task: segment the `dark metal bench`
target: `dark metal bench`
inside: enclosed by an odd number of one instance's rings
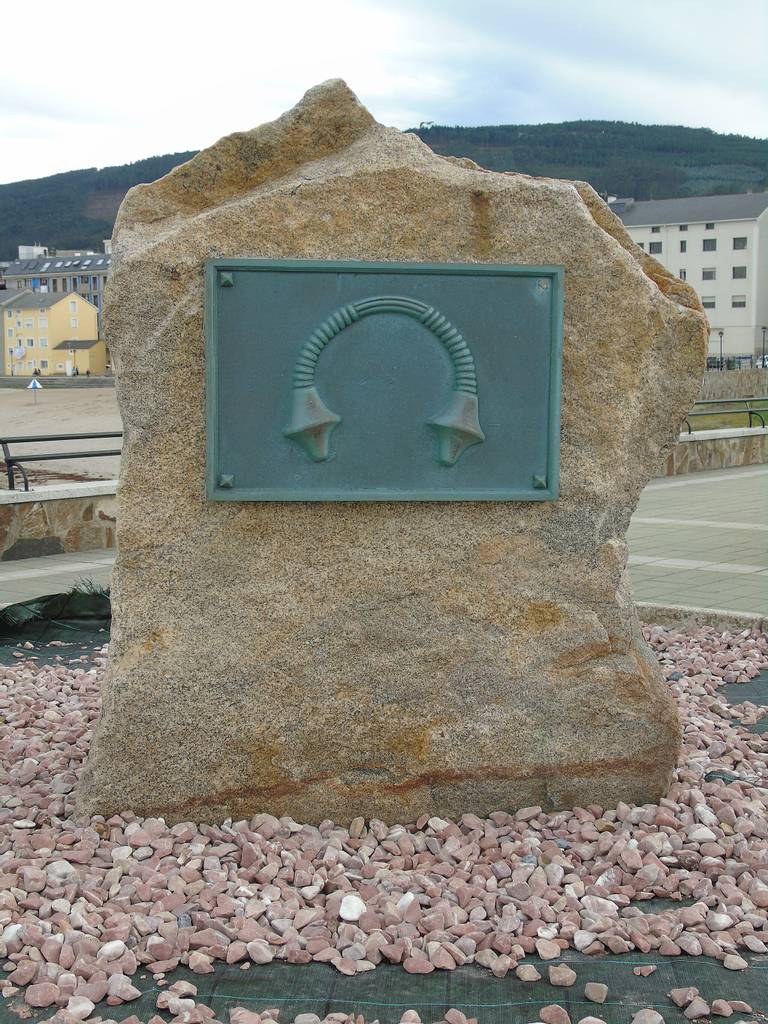
[[[9,446],[13,444],[48,442],[105,438],[122,438],[122,431],[104,432],[50,435],[23,436],[0,438],[0,442],[6,466],[9,490],[16,490],[15,471],[18,468],[24,483],[24,490],[29,492],[29,482],[23,463],[51,461],[107,456],[119,456],[122,449],[110,450],[99,450],[72,452],[58,452],[39,454],[30,454],[12,455]]]
[[[752,408],[752,403],[761,403],[768,404],[768,397],[757,397],[745,399],[735,399],[703,400],[695,402],[693,411],[689,412],[683,421],[689,434],[693,432],[690,419],[697,417],[719,415],[732,415],[744,414],[748,416],[748,425],[752,428],[754,416],[759,422],[759,426],[765,428],[765,416],[768,412],[767,408],[757,409]],[[720,407],[727,406],[738,406],[738,408],[720,408],[716,410],[698,410],[703,406],[716,406]]]

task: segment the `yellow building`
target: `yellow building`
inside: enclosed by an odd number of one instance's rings
[[[79,294],[71,293],[63,295],[17,291],[12,293],[0,291],[0,315],[2,319],[3,353],[3,374],[9,376],[39,376],[84,374],[103,375],[106,369],[107,353],[105,342],[98,340],[98,309]]]

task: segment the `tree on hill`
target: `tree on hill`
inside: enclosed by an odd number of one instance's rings
[[[768,140],[719,134],[708,129],[608,121],[579,121],[537,125],[443,126],[424,121],[414,132],[441,155],[466,156],[488,169],[587,181],[600,193],[644,199],[768,190]],[[14,259],[19,244],[37,242],[60,248],[96,248],[111,234],[117,209],[126,191],[134,185],[155,180],[195,154],[190,151],[153,157],[130,164],[99,169],[91,168],[0,186],[0,259]]]

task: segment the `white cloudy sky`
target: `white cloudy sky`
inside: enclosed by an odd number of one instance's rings
[[[768,0],[477,0],[217,0],[106,0],[78,5],[55,0],[37,0],[30,8],[13,2],[0,18],[0,183],[84,167],[117,164],[157,154],[205,147],[223,135],[271,119],[293,104],[308,87],[330,77],[343,77],[380,121],[405,128],[426,120],[450,124],[530,123],[595,118],[698,126],[761,137],[768,137],[768,58]]]

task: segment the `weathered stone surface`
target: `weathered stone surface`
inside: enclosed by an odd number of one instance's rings
[[[125,429],[118,517],[118,559],[113,587],[114,621],[103,715],[79,792],[80,810],[107,814],[126,807],[176,820],[242,816],[264,809],[304,820],[368,818],[407,820],[426,812],[446,817],[524,805],[559,806],[653,801],[663,793],[680,744],[677,716],[638,628],[627,581],[625,531],[637,499],[699,390],[707,329],[695,295],[631,242],[619,222],[586,184],[487,172],[470,162],[439,158],[415,137],[376,124],[342,82],[320,85],[277,122],[223,140],[164,178],[130,191],[117,218],[106,318]],[[556,503],[212,504],[204,493],[203,263],[222,256],[564,265],[566,280],[560,498]]]
[[[0,561],[5,561],[75,551],[97,550],[114,546],[115,500],[113,495],[88,496],[47,500],[35,500],[36,491],[30,493],[29,499],[0,505]]]
[[[709,436],[699,437],[696,433],[690,434],[683,432],[678,443],[665,459],[662,475],[671,476],[703,471],[719,470],[739,466],[768,464],[768,434],[755,427],[753,433],[741,433],[737,430],[723,430],[718,432],[720,436]]]

